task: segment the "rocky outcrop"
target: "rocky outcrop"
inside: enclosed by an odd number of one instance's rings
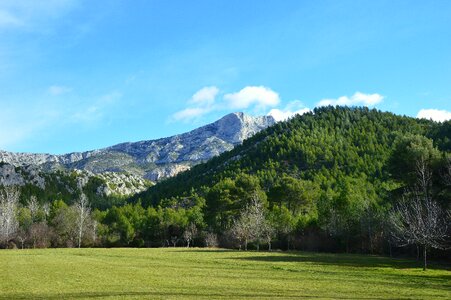
[[[151,182],[141,177],[132,174],[124,173],[105,172],[100,174],[96,174],[89,171],[81,170],[68,170],[47,172],[41,171],[38,167],[30,165],[21,167],[12,165],[5,163],[0,163],[0,186],[18,186],[33,185],[38,187],[42,190],[46,190],[48,184],[59,187],[57,189],[65,189],[71,193],[75,192],[76,189],[83,190],[93,177],[101,180],[97,180],[97,194],[100,196],[112,196],[110,195],[127,196],[132,195],[146,190],[151,184]],[[67,186],[68,178],[75,178],[76,187]]]

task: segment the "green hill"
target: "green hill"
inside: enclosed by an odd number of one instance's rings
[[[239,213],[256,193],[263,200],[271,218],[285,218],[289,224],[282,225],[280,220],[277,230],[278,240],[282,246],[290,239],[299,247],[310,249],[346,249],[351,248],[367,251],[383,251],[387,241],[386,222],[387,211],[399,200],[404,189],[415,183],[415,159],[421,156],[427,157],[433,175],[433,195],[447,208],[450,203],[450,190],[445,181],[446,161],[451,149],[451,122],[439,123],[407,117],[365,108],[321,107],[310,113],[277,124],[244,141],[240,146],[190,170],[162,182],[133,198],[131,202],[141,201],[144,206],[163,207],[190,207],[190,199],[205,199],[203,210],[207,227],[221,235],[230,229]]]

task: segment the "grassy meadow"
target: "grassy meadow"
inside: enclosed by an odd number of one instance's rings
[[[235,299],[247,298],[256,299],[288,298],[343,299],[451,299],[451,271],[431,265],[431,269],[425,272],[421,270],[421,265],[413,261],[399,260],[373,256],[335,254],[324,254],[301,252],[251,252],[203,249],[165,248],[153,249],[121,248],[123,249],[68,249],[0,250],[0,299],[59,299],[63,298],[154,299],[210,299],[214,298]]]

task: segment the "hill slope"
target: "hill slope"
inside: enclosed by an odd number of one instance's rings
[[[204,219],[207,227],[227,239],[227,235],[244,209],[257,197],[261,200],[277,233],[277,240],[285,243],[283,247],[289,247],[293,237],[297,238],[296,246],[312,250],[322,249],[331,251],[355,249],[361,251],[383,251],[389,239],[386,222],[390,208],[401,200],[403,191],[416,183],[416,159],[423,156],[430,165],[432,176],[430,192],[432,197],[441,203],[444,208],[450,207],[451,185],[443,174],[451,171],[451,159],[448,170],[446,156],[450,157],[451,122],[441,123],[401,116],[366,108],[324,107],[275,125],[257,134],[232,150],[210,160],[172,178],[166,180],[133,197],[130,201],[134,202],[138,200],[146,206],[187,207],[203,203]]]
[[[167,180],[151,188],[139,196],[145,200],[151,200],[154,204],[160,199],[180,195],[203,185],[210,186],[227,177],[232,177],[241,172],[257,175],[265,187],[269,188],[274,185],[277,178],[285,174],[298,178],[314,180],[322,174],[328,176],[334,175],[359,176],[363,174],[372,182],[383,180],[389,176],[387,164],[397,138],[404,135],[419,135],[433,139],[435,146],[445,151],[451,151],[451,121],[441,124],[430,121],[405,117],[366,108],[325,107],[316,109],[311,113],[296,117],[286,122],[279,123],[255,135],[236,148],[173,178]]]

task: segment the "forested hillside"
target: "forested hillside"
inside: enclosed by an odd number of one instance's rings
[[[389,239],[387,219],[388,212],[399,202],[406,189],[417,184],[416,167],[418,159],[425,158],[432,173],[431,189],[432,197],[440,202],[443,209],[450,208],[450,186],[446,176],[449,166],[448,160],[451,148],[451,122],[440,123],[401,116],[366,108],[325,107],[316,109],[312,112],[275,125],[247,140],[235,149],[155,186],[136,197],[144,206],[165,207],[185,207],[191,198],[203,204],[205,227],[222,236],[233,228],[234,222],[256,193],[262,201],[268,218],[272,220],[276,232],[274,236],[279,247],[287,248],[290,240],[300,248],[375,251],[382,252],[387,246]]]
[[[234,149],[156,185],[128,200],[128,204],[119,206],[94,205],[89,194],[87,207],[82,193],[71,202],[54,200],[47,212],[42,209],[43,199],[38,199],[40,209],[26,200],[20,209],[17,232],[21,232],[22,245],[61,246],[69,245],[142,246],[220,245],[225,247],[299,249],[326,251],[349,251],[369,253],[389,253],[394,246],[411,245],[412,249],[438,247],[450,242],[446,226],[450,221],[446,213],[451,203],[451,122],[440,123],[401,116],[366,108],[322,107],[311,112],[274,125],[248,139]],[[403,218],[402,208],[417,202],[421,204],[419,219],[425,218],[432,227],[420,228],[429,238],[408,237],[407,223]],[[430,211],[434,212],[435,219],[429,217]]]

